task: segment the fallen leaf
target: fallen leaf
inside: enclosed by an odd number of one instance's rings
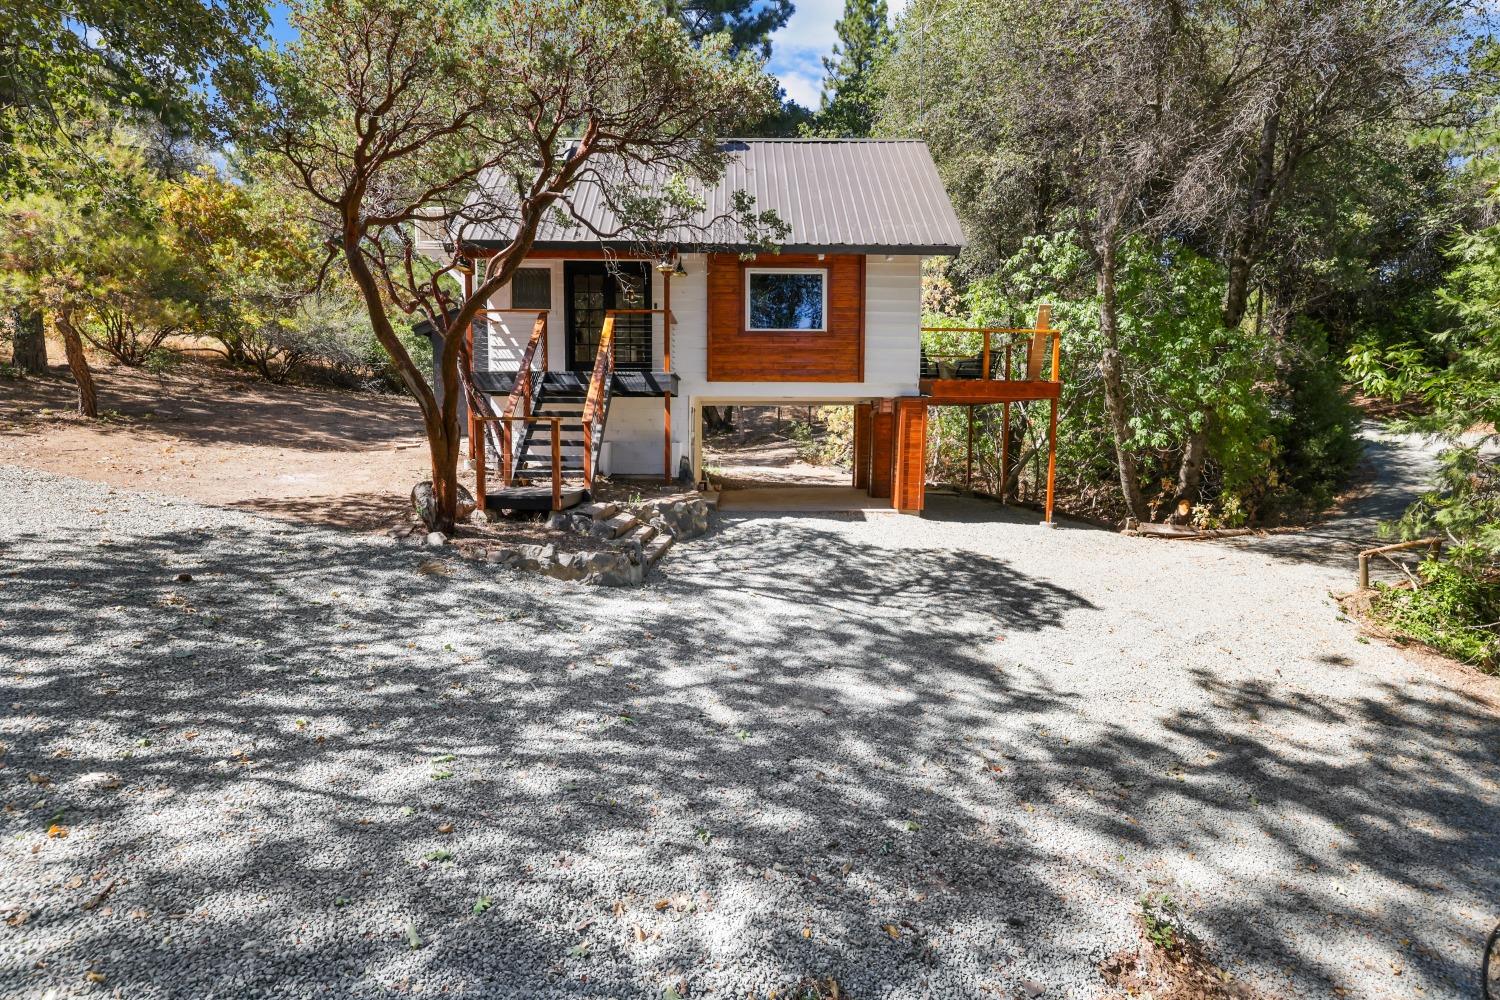
[[[89,983],[101,984],[105,982],[106,977],[103,973],[95,971],[90,971],[85,974],[85,978]]]
[[[652,905],[656,911],[663,911],[672,905],[672,900],[668,899],[661,899]]]
[[[409,946],[413,950],[417,950],[423,947],[423,943],[418,933],[414,923],[409,923],[406,927],[406,935]]]
[[[441,834],[451,834],[454,830],[454,824],[451,822],[446,822],[437,826],[437,831]]]
[[[634,925],[633,930],[634,936],[637,943],[644,943],[646,936],[643,930],[639,925]]]
[[[19,927],[26,923],[29,919],[30,915],[29,911],[22,910],[14,913],[5,920],[6,924],[11,927]]]
[[[812,935],[812,928],[809,926],[804,926],[802,930],[802,937],[805,939],[810,939]]]
[[[881,927],[891,938],[893,940],[899,940],[900,936],[901,936],[899,927],[894,924],[886,924]]]
[[[48,828],[47,833],[48,838],[65,839],[69,836],[69,829],[61,824],[54,824]]]

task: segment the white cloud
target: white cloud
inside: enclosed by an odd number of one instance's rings
[[[821,57],[830,53],[837,39],[835,24],[843,14],[844,0],[797,0],[793,14],[786,24],[772,35],[772,54],[767,67],[780,81],[788,96],[804,106],[816,108],[820,98],[823,73]],[[887,0],[892,19],[907,7],[908,0]]]

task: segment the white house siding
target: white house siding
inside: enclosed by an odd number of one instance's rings
[[[671,307],[676,320],[672,341],[672,370],[680,377],[679,394],[672,402],[673,472],[684,457],[693,454],[692,434],[697,430],[696,410],[704,403],[753,405],[780,402],[848,402],[917,394],[920,361],[921,257],[872,255],[866,261],[864,380],[860,382],[712,382],[707,379],[707,260],[704,254],[686,254],[682,260],[687,275],[671,278]],[[616,396],[612,401],[606,439],[610,446],[609,471],[613,474],[658,475],[662,474],[662,400]],[[530,334],[530,321],[518,315],[501,317],[491,337],[490,358],[494,367],[514,366]],[[548,320],[552,370],[566,368],[564,330],[563,261],[529,261],[526,266],[548,266],[553,272],[552,312]],[[654,366],[663,367],[661,325],[656,326]],[[503,288],[490,303],[493,309],[509,308],[509,288]],[[662,305],[662,275],[653,272],[653,303]]]

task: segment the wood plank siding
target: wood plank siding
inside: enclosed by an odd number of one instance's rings
[[[924,508],[925,494],[927,401],[921,398],[903,398],[896,401],[892,488],[892,506],[903,512],[919,512]]]
[[[864,374],[865,257],[857,254],[826,254],[821,261],[816,254],[767,254],[748,264],[734,254],[709,254],[708,259],[707,377],[709,381],[754,382],[862,382]],[[802,268],[821,269],[827,271],[827,329],[822,331],[745,331],[745,271],[747,267]]]

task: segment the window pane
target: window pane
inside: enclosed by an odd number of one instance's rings
[[[551,308],[551,270],[546,268],[519,268],[511,280],[512,300],[512,309],[534,309],[539,310]]]
[[[820,272],[798,273],[753,273],[749,274],[750,328],[768,330],[804,330],[824,328],[823,305],[823,290],[824,274]]]

